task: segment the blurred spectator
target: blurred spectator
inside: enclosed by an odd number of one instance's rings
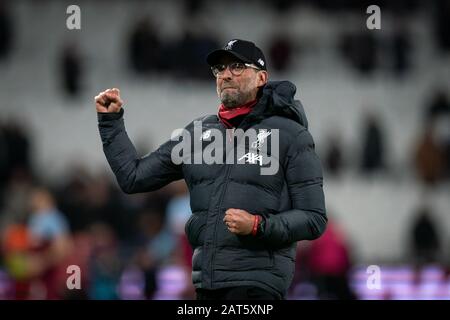
[[[6,138],[6,129],[3,124],[2,120],[4,119],[0,118],[0,198],[1,198],[2,193],[3,189],[5,186],[8,178],[9,172],[8,153],[7,143]],[[1,200],[0,199],[0,207],[1,209],[2,205]]]
[[[187,16],[192,17],[200,11],[201,11],[204,5],[204,0],[184,0],[185,11],[187,15]]]
[[[107,224],[97,223],[90,226],[90,230],[92,245],[92,253],[89,264],[90,279],[89,290],[89,298],[96,300],[114,300],[119,298],[118,288],[121,271],[121,265],[118,250],[118,241],[113,230]]]
[[[297,1],[291,0],[267,0],[269,1],[271,6],[280,13],[285,13],[290,9],[291,9],[296,2]]]
[[[361,169],[363,173],[372,173],[381,169],[385,168],[384,150],[385,152],[384,140],[381,127],[378,119],[374,115],[370,114],[366,116],[364,124],[363,134],[361,162]]]
[[[306,283],[306,287],[311,286],[309,291],[307,287],[308,294],[311,294],[313,299],[318,299],[317,294],[317,287],[312,283],[313,279],[312,278],[311,271],[308,264],[309,262],[309,258],[311,241],[300,241],[296,248],[296,259],[294,276],[291,287],[289,289],[289,294],[288,296],[294,299],[300,299],[304,297],[304,292],[300,291],[299,288],[304,288]]]
[[[179,235],[184,234],[184,230],[185,224],[189,218],[192,213],[190,206],[190,200],[188,190],[185,182],[181,180],[172,183],[169,185],[172,196],[167,206],[167,212],[166,214],[168,227],[170,228],[172,232]]]
[[[61,210],[66,214],[72,231],[77,232],[84,230],[92,223],[94,218],[91,216],[87,209],[87,202],[88,186],[91,182],[91,177],[88,173],[86,168],[80,165],[76,166],[70,165],[67,168],[68,175],[65,179],[61,179],[60,183],[57,187],[57,197]]]
[[[441,147],[436,143],[433,122],[430,122],[425,125],[425,131],[420,139],[417,143],[415,148],[414,159],[415,168],[419,178],[427,185],[434,185],[442,180],[445,170],[445,162],[444,153]]]
[[[10,53],[12,48],[13,36],[13,26],[12,24],[13,20],[11,17],[6,4],[6,1],[0,1],[0,61],[6,59]]]
[[[9,167],[12,172],[16,169],[23,169],[31,173],[30,160],[30,138],[25,126],[15,121],[11,121],[6,127],[6,139],[8,151],[8,157]]]
[[[63,284],[58,281],[58,269],[70,251],[72,247],[68,224],[63,214],[57,208],[53,196],[47,189],[41,188],[35,188],[30,196],[31,214],[28,223],[28,228],[30,236],[30,247],[32,253],[36,258],[34,268],[38,269],[36,277],[32,280],[42,286],[43,292],[43,299],[60,299],[63,288]]]
[[[135,230],[133,221],[132,212],[125,210],[120,197],[118,196],[116,188],[114,189],[109,178],[106,174],[100,174],[93,176],[86,188],[85,209],[89,218],[90,216],[90,223],[100,222],[108,224],[114,231],[120,240],[125,240],[133,236]]]
[[[411,246],[414,262],[419,266],[430,263],[437,262],[441,262],[440,252],[441,242],[440,235],[437,229],[437,225],[432,216],[431,210],[427,207],[422,207],[417,212],[415,219],[412,224],[411,231]]]
[[[450,102],[447,95],[446,91],[442,89],[443,90],[437,90],[432,99],[430,104],[427,108],[427,121],[431,123],[430,125],[434,125],[435,131],[436,142],[441,148],[443,153],[445,170],[444,168],[443,178],[450,178]]]
[[[450,115],[450,102],[447,95],[446,91],[443,89],[439,90],[436,90],[436,91],[429,105],[427,106],[426,111],[427,120],[432,121],[443,116]]]
[[[158,273],[161,268],[169,263],[174,252],[178,251],[177,237],[171,228],[164,222],[164,213],[145,208],[139,215],[137,223],[139,228],[138,240],[139,242],[139,247],[136,252],[133,263],[126,268],[127,276],[122,277],[121,284],[122,292],[129,297],[130,292],[134,292],[133,296],[139,299],[153,299],[159,288],[159,284],[157,280]],[[141,279],[138,284],[136,279]]]
[[[27,126],[19,120],[15,119],[10,119],[3,124],[0,122],[0,190],[5,187],[5,185],[12,175],[21,172],[24,174],[31,174],[30,152],[31,146],[31,142],[30,135],[27,129]]]
[[[363,75],[370,75],[378,66],[378,44],[376,39],[374,33],[369,31],[357,34],[347,34],[342,37],[340,43],[340,49],[345,59]]]
[[[81,84],[83,73],[82,58],[78,47],[75,43],[71,43],[66,45],[63,49],[61,53],[60,60],[60,72],[64,93],[73,98],[78,96],[81,91]]]
[[[28,224],[33,245],[38,247],[45,246],[47,241],[52,241],[68,234],[69,230],[69,227],[65,217],[57,208],[52,194],[47,189],[41,188],[35,188],[32,192],[30,197],[31,215],[29,219]],[[57,247],[55,253],[61,253]]]
[[[215,39],[204,31],[197,33],[187,30],[179,41],[175,44],[173,56],[176,59],[172,61],[174,69],[175,75],[185,78],[190,78],[196,80],[211,80],[211,72],[205,65],[205,58],[208,53],[220,46]]]
[[[13,222],[2,228],[1,248],[2,258],[8,277],[11,281],[8,299],[16,299],[21,300],[29,298],[29,292],[31,273],[32,272],[29,267],[29,260],[30,238],[26,224]]]
[[[19,169],[15,169],[11,174],[3,193],[2,201],[2,207],[0,207],[0,225],[7,225],[11,223],[25,223],[28,216],[29,210],[28,202],[33,186],[33,179],[27,171]]]
[[[325,168],[329,174],[335,177],[339,175],[343,167],[343,159],[342,144],[340,139],[337,134],[329,135],[327,149],[325,153],[324,162]]]
[[[28,197],[25,201],[31,211],[30,216],[26,219],[14,217],[3,230],[2,243],[2,250],[8,273],[14,282],[14,299],[61,299],[65,283],[65,279],[61,281],[60,272],[64,265],[64,261],[72,248],[67,224],[64,217],[56,208],[53,197],[47,189],[41,188],[34,188],[27,193]]]
[[[147,299],[153,299],[155,294],[158,289],[157,276],[158,270],[161,265],[157,263],[157,262],[145,247],[140,250],[138,250],[136,255],[137,265],[142,273],[143,279],[143,296]]]
[[[398,76],[402,76],[411,68],[411,63],[412,47],[409,34],[406,29],[406,26],[400,22],[396,25],[391,41],[392,41],[391,46],[392,68],[393,72]]]
[[[293,45],[291,40],[285,35],[279,34],[281,35],[274,36],[270,42],[269,49],[269,55],[272,69],[280,72],[284,71],[290,67],[293,50]]]
[[[154,26],[148,16],[146,16],[138,21],[134,27],[130,35],[128,56],[130,65],[136,74],[147,74],[153,71],[159,71],[161,68],[161,63],[160,61],[162,52],[162,44]]]
[[[450,49],[450,1],[446,0],[438,0],[433,2],[434,6],[433,15],[434,28],[435,36],[437,42],[438,48],[447,53]]]
[[[332,299],[347,300],[356,298],[349,285],[349,275],[352,265],[352,260],[350,248],[345,235],[335,221],[329,219],[325,233],[318,239],[310,242],[307,248],[303,247],[304,252],[298,252],[298,260],[303,260],[309,276],[318,289],[318,295],[319,299]]]
[[[156,212],[147,210],[143,210],[139,216],[138,223],[141,231],[142,243],[144,243],[150,256],[159,264],[166,262],[170,257],[173,251],[176,247],[176,237],[167,227],[164,220],[164,214],[160,212]]]
[[[182,255],[182,260],[186,266],[191,267],[192,257],[192,249],[187,238],[185,231],[185,225],[187,221],[192,213],[190,205],[190,199],[186,183],[181,180],[170,184],[171,190],[173,194],[173,198],[169,201],[166,214],[168,227],[177,239],[177,246]]]
[[[135,217],[134,208],[127,207],[124,198],[114,186],[110,176],[104,173],[99,173],[95,175],[89,174],[86,169],[81,166],[74,166],[69,171],[71,173],[63,184],[58,187],[58,198],[62,209],[66,213],[71,227],[74,232],[85,230],[94,223],[100,222],[105,223],[113,228],[120,240],[130,240],[136,231],[134,221]]]
[[[71,240],[72,238],[72,250],[68,254],[63,264],[64,268],[60,271],[60,277],[62,282],[66,282],[68,278],[67,267],[68,266],[74,265],[79,267],[81,272],[80,277],[81,277],[80,281],[81,289],[73,289],[65,288],[62,292],[62,299],[71,300],[85,300],[89,298],[89,293],[90,285],[89,287],[90,275],[90,260],[93,255],[94,249],[94,235],[91,234],[89,229],[84,231],[72,233]]]

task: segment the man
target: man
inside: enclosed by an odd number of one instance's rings
[[[221,101],[218,114],[201,118],[201,153],[207,150],[211,130],[219,131],[223,137],[221,146],[216,152],[225,154],[227,161],[210,164],[173,161],[174,155],[173,150],[180,142],[171,140],[163,144],[154,152],[139,159],[124,127],[122,102],[118,89],[108,89],[95,97],[99,128],[105,154],[122,190],[127,193],[145,192],[155,190],[175,180],[184,178],[190,191],[192,214],[184,227],[193,250],[192,279],[199,299],[283,299],[293,277],[297,241],[317,239],[324,231],[327,222],[322,185],[322,171],[320,162],[314,151],[314,142],[307,128],[307,120],[300,102],[293,99],[297,88],[290,82],[269,82],[265,58],[261,50],[249,41],[233,39],[224,48],[208,54],[207,60],[216,79],[217,93]],[[237,148],[244,146],[250,152],[230,163],[228,156],[231,152],[227,145],[237,142]],[[279,169],[268,175],[262,175],[260,170],[262,157],[278,163]],[[250,143],[235,133],[240,129],[244,132],[258,131],[257,140]],[[195,145],[199,141],[193,141],[194,149],[183,153],[183,159],[188,159],[190,155],[197,152]],[[195,121],[184,129],[192,133],[198,125]],[[270,141],[270,149],[266,150],[270,140],[276,136],[273,132],[278,132],[278,141]]]
[[[61,299],[65,291],[65,282],[61,278],[61,269],[69,253],[73,248],[70,234],[69,225],[63,213],[60,212],[56,206],[55,200],[50,191],[42,187],[33,189],[30,195],[30,204],[31,214],[27,225],[30,235],[30,270],[34,275],[31,280],[34,286],[43,286],[42,296],[37,296],[38,299]],[[30,294],[33,295],[33,291],[30,287]]]

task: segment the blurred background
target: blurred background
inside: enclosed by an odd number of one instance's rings
[[[127,132],[142,156],[170,138],[171,131],[202,115],[216,113],[219,104],[215,91],[215,81],[204,59],[207,53],[234,38],[252,40],[265,51],[271,80],[292,80],[305,108],[318,153],[324,166],[324,185],[329,221],[327,231],[318,241],[299,243],[295,277],[287,299],[450,299],[450,4],[448,0],[418,1],[292,0],[221,1],[215,0],[122,1],[0,0],[0,299],[191,299],[195,297],[190,278],[191,251],[184,234],[184,224],[190,214],[189,197],[184,182],[177,182],[153,193],[126,195],[120,191],[103,155],[93,99],[97,93],[111,87],[119,87],[124,103]],[[66,26],[67,6],[77,4],[81,11],[81,30],[69,30]],[[376,3],[381,9],[381,30],[368,30],[366,7]],[[68,265],[79,265],[81,270],[81,290],[67,290]],[[378,267],[382,278],[372,286],[370,277]]]

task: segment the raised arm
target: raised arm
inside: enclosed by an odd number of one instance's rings
[[[96,107],[98,115],[98,125],[105,155],[110,166],[115,175],[121,189],[126,193],[136,193],[156,190],[171,182],[182,178],[181,166],[173,163],[171,159],[171,151],[176,142],[170,140],[162,145],[155,151],[141,158],[138,156],[135,148],[128,136],[125,129],[123,117],[124,111],[122,107],[123,102],[120,97],[120,93],[118,89],[108,89],[95,97]]]

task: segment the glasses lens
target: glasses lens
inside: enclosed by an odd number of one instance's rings
[[[245,67],[244,63],[236,62],[230,65],[230,71],[235,75],[239,75],[244,71]]]
[[[218,64],[220,65],[216,65],[212,67],[211,68],[213,75],[216,76],[221,73],[225,70],[226,66],[222,64]]]

